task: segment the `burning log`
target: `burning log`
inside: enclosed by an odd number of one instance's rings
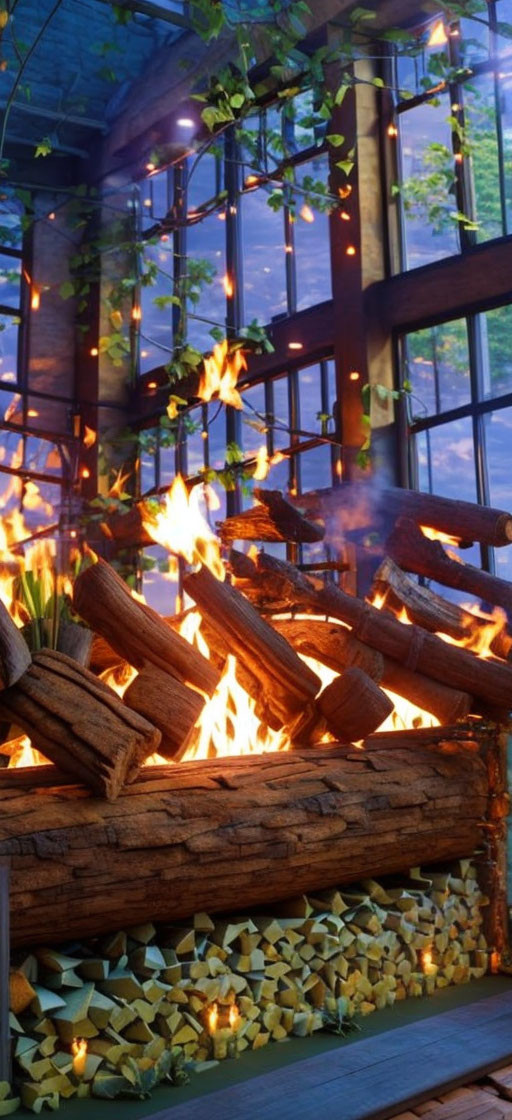
[[[413,521],[400,517],[385,546],[393,560],[402,568],[470,594],[489,603],[498,605],[512,614],[512,584],[475,567],[450,558],[444,550],[440,542],[428,539]]]
[[[243,595],[228,583],[217,580],[207,568],[203,567],[188,576],[184,582],[185,590],[195,601],[209,624],[229,646],[231,650],[259,683],[265,702],[282,726],[292,720],[303,707],[312,701],[320,690],[320,681],[283,638],[262,619]]]
[[[338,515],[347,531],[366,527],[370,522],[382,524],[383,517],[407,517],[419,525],[425,525],[467,545],[475,541],[498,547],[512,543],[512,513],[476,504],[400,488],[388,488],[377,492],[364,484],[344,484],[332,490],[314,491],[304,494],[293,500],[293,504],[308,517],[325,517]]]
[[[321,541],[325,534],[324,528],[304,518],[282,495],[279,491],[256,488],[253,493],[259,504],[239,514],[226,519],[218,525],[220,536],[223,544],[228,544],[236,540],[248,540],[308,543]]]
[[[383,655],[355,638],[350,630],[322,620],[270,619],[273,626],[278,629],[297,650],[308,656],[316,658],[335,671],[342,673],[352,665],[365,671],[381,687],[388,688],[423,710],[432,713],[440,723],[447,725],[467,716],[472,708],[472,699],[466,692],[449,687],[420,673],[412,672],[396,661]]]
[[[8,688],[17,682],[30,666],[31,662],[31,655],[28,647],[21,633],[11,618],[4,604],[0,601],[0,690]]]
[[[364,878],[405,870],[426,857],[433,863],[469,855],[480,845],[487,800],[487,770],[474,744],[457,740],[459,732],[444,731],[373,737],[363,750],[333,746],[308,751],[198,763],[184,763],[170,769],[150,768],[124,789],[114,807],[73,787],[55,788],[58,778],[53,768],[0,772],[0,857],[11,856],[12,943],[16,944],[48,943],[58,930],[60,938],[93,935],[146,921],[165,921],[188,916],[194,911],[229,912]]]
[[[411,621],[432,632],[442,632],[457,641],[465,642],[471,649],[471,638],[479,632],[482,626],[488,625],[488,620],[480,618],[476,615],[445,599],[428,588],[420,585],[403,571],[390,557],[386,557],[375,574],[372,591],[374,599],[378,594],[384,597],[383,607],[398,614],[402,608],[406,609]],[[499,657],[507,658],[512,648],[512,637],[503,629],[495,635],[491,642],[491,650]]]
[[[208,694],[212,694],[218,684],[220,673],[201,654],[170,628],[158,614],[149,607],[138,602],[132,597],[126,585],[110,565],[100,559],[82,572],[75,581],[73,598],[75,609],[94,630],[104,638],[121,658],[140,670],[150,663],[183,682],[187,681]]]
[[[464,691],[503,711],[512,708],[512,667],[508,663],[483,659],[468,651],[448,644],[438,637],[414,625],[406,624],[328,583],[319,591],[291,565],[264,554],[259,554],[257,565],[260,578],[268,586],[271,580],[278,591],[287,585],[296,602],[318,614],[338,618],[351,627],[354,636],[414,672],[418,671],[439,682]]]
[[[124,693],[124,702],[132,709],[152,722],[161,731],[162,737],[158,750],[165,758],[172,759],[186,750],[189,736],[204,707],[204,699],[200,694],[153,665],[149,665],[142,669]]]
[[[0,695],[0,715],[23,729],[29,736],[35,748],[77,780],[81,781],[97,793],[112,800],[118,795],[124,783],[133,781],[143,760],[156,750],[160,741],[160,732],[139,715],[127,708],[114,692],[87,670],[65,655],[53,650],[43,650],[35,655],[31,666],[14,685]]]
[[[324,717],[331,732],[345,741],[359,741],[377,730],[393,710],[393,703],[371,678],[358,668],[353,667],[348,669],[323,690],[318,700],[318,707]]]

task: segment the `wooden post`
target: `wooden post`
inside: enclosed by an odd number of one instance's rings
[[[11,1066],[9,1020],[9,965],[10,959],[9,950],[10,946],[9,925],[9,860],[0,858],[0,1081],[10,1082],[11,1076]]]

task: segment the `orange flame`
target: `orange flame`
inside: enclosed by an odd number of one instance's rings
[[[238,1024],[239,1018],[239,1010],[236,1004],[231,1004],[229,1011],[229,1025],[232,1030],[235,1030]]]
[[[97,437],[97,432],[86,425],[84,430],[83,443],[86,448],[90,448],[95,444]]]
[[[265,480],[269,472],[270,466],[268,453],[266,445],[262,445],[257,452],[256,461],[256,467],[253,474],[253,479],[257,481]]]
[[[71,1051],[73,1055],[73,1070],[76,1076],[83,1076],[87,1058],[87,1041],[84,1039],[74,1039],[71,1046]]]
[[[211,1035],[213,1035],[217,1031],[219,1018],[219,1012],[217,1003],[214,1003],[208,1012],[208,1028]]]
[[[215,398],[239,410],[243,409],[243,402],[236,387],[240,373],[248,368],[242,349],[236,349],[230,354],[228,350],[228,340],[224,339],[221,343],[216,344],[211,357],[205,357],[197,395],[201,400],[208,402]]]
[[[165,496],[163,508],[154,515],[148,508],[143,516],[144,527],[152,539],[170,552],[182,557],[190,564],[203,563],[222,582],[226,576],[220,557],[220,544],[200,511],[201,490],[199,486],[193,488],[189,494],[182,477],[177,475],[169,491]]]
[[[420,525],[420,528],[424,536],[433,541],[438,541],[453,546],[458,547],[460,543],[460,540],[443,532],[428,526]]]
[[[223,277],[222,281],[225,293],[228,298],[232,298],[234,294],[234,286],[233,281],[227,272]]]

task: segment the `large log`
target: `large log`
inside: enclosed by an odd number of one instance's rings
[[[348,532],[369,526],[380,527],[401,516],[409,518],[419,525],[424,525],[444,533],[466,545],[475,541],[498,547],[512,543],[512,513],[435,495],[393,487],[381,489],[363,484],[350,484],[346,483],[334,489],[313,491],[292,499],[295,506],[308,517],[322,518],[327,522],[334,520],[335,526]]]
[[[389,698],[366,673],[356,667],[350,667],[340,676],[334,679],[322,692],[318,701],[318,708],[324,717],[331,732],[344,741],[358,742],[378,729],[393,710],[393,704]]]
[[[189,682],[211,696],[221,678],[218,670],[187,642],[172,630],[156,612],[133,598],[126,585],[109,564],[100,559],[83,571],[75,581],[73,599],[75,609],[90,626],[107,641],[120,657],[139,669],[150,663],[184,682]]]
[[[31,656],[28,646],[19,630],[11,618],[4,604],[0,600],[0,690],[8,688],[15,683],[29,667],[31,662]]]
[[[280,491],[255,488],[254,494],[258,504],[249,509],[228,518],[218,524],[219,532],[223,544],[229,544],[236,540],[246,540],[309,543],[321,541],[325,534],[324,528],[304,518],[283,496]]]
[[[421,530],[411,519],[399,518],[386,543],[386,548],[392,558],[401,568],[470,594],[478,599],[501,607],[512,614],[512,584],[477,568],[449,557],[439,541],[433,541],[424,536]]]
[[[355,637],[411,670],[420,672],[436,681],[467,692],[502,711],[509,711],[512,707],[512,666],[505,662],[483,659],[470,652],[448,644],[438,637],[412,624],[405,624],[386,612],[382,611],[330,584],[318,590],[291,565],[261,553],[258,557],[257,567],[261,583],[267,585],[272,581],[277,588],[288,586],[296,601],[305,605],[316,613],[339,619],[350,626]]]
[[[480,844],[487,800],[487,771],[474,741],[461,741],[459,728],[439,732],[380,735],[368,740],[364,750],[335,746],[300,752],[205,762],[145,770],[114,804],[86,795],[80,787],[55,788],[58,779],[52,768],[0,772],[0,855],[11,858],[12,937],[14,945],[55,942],[56,930],[62,939],[99,934],[147,920],[164,921],[190,916],[194,911],[221,912],[271,903],[300,893],[407,869],[420,861],[437,862],[471,854]]]
[[[155,727],[125,705],[111,689],[71,658],[55,650],[42,650],[34,656],[30,669],[9,689],[0,694],[0,717],[9,720],[28,734],[34,747],[47,758],[55,762],[67,773],[104,797],[115,799],[125,781],[133,781],[144,758],[158,750],[160,733]]]
[[[383,655],[355,638],[350,630],[333,622],[314,619],[268,619],[285,636],[292,646],[305,655],[316,658],[335,671],[342,673],[353,665],[368,673],[374,681],[435,716],[441,724],[447,725],[467,716],[472,710],[472,699],[465,691],[451,688],[420,673],[410,671],[398,662]]]
[[[208,569],[202,567],[197,571],[190,574],[184,579],[184,589],[198,605],[203,615],[209,623],[259,682],[268,705],[283,725],[292,720],[303,707],[314,699],[320,689],[320,680],[304,663],[281,635],[274,631],[258,614],[245,597],[227,582],[219,582]]]
[[[406,609],[411,621],[432,632],[442,632],[457,641],[462,641],[470,648],[477,644],[481,628],[489,625],[488,621],[450,601],[428,588],[419,584],[407,574],[389,557],[385,557],[374,576],[372,591],[372,599],[377,595],[383,596],[383,607],[399,614],[402,608]],[[491,647],[496,656],[507,658],[512,650],[512,637],[504,627],[492,638]]]

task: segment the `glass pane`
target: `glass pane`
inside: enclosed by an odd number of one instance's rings
[[[332,486],[331,459],[330,446],[323,445],[300,454],[301,490],[305,492],[315,489],[328,487]]]
[[[202,437],[202,430],[203,426],[202,415],[202,408],[198,407],[190,410],[187,414],[187,472],[189,476],[193,476],[201,472],[204,467],[205,441]]]
[[[210,350],[213,346],[211,331],[215,326],[225,332],[226,306],[226,296],[224,287],[225,263],[225,224],[214,215],[189,227],[187,231],[187,273],[189,285],[187,338],[196,347],[201,350]]]
[[[217,193],[218,179],[218,162],[216,156],[206,152],[198,158],[192,159],[188,162],[187,200],[188,212],[193,211],[215,197]]]
[[[296,219],[294,227],[296,281],[297,285],[297,309],[301,310],[331,298],[332,290],[330,259],[329,214],[314,209],[308,205],[303,207],[299,195],[296,199]],[[320,205],[324,197],[320,187],[328,185],[328,158],[324,154],[297,169],[296,179],[310,194],[312,200],[317,198]]]
[[[499,103],[501,115],[503,146],[503,171],[505,183],[505,204],[507,228],[506,233],[512,232],[512,61],[509,61],[499,73]],[[510,47],[512,52],[512,43]]]
[[[469,402],[471,395],[467,330],[465,320],[458,320],[415,332],[407,336],[406,343],[408,377],[412,387],[411,410],[413,417],[417,418],[459,407]]]
[[[225,408],[217,403],[208,405],[208,443],[209,465],[215,469],[223,469],[225,465],[226,453],[226,425]]]
[[[140,461],[139,472],[140,470],[139,482],[141,493],[144,494],[155,487],[155,457],[154,450],[148,448],[141,451],[139,463]]]
[[[452,194],[449,190],[453,174],[453,162],[450,124],[446,121],[451,112],[449,99],[443,96],[434,102],[420,105],[400,114],[400,128],[402,161],[401,176],[402,190],[401,195],[405,221],[406,268],[414,268],[459,252],[458,236],[455,223],[451,215],[457,208]]]
[[[48,441],[31,436],[26,439],[24,467],[31,471],[48,474],[55,474],[60,475],[62,472],[62,461],[60,453],[56,445]]]
[[[148,565],[147,570],[143,570],[142,591],[148,604],[164,616],[169,616],[176,613],[176,598],[178,591],[177,581],[169,579],[169,554],[162,546],[155,545],[143,550],[143,566]]]
[[[321,433],[321,422],[318,418],[322,413],[321,373],[319,364],[299,370],[300,427],[303,431],[315,434]]]
[[[161,436],[161,440],[159,456],[160,471],[159,486],[170,486],[176,474],[176,448],[175,441],[169,437]],[[168,441],[167,445],[163,440]]]
[[[2,200],[0,203],[0,243],[13,248],[21,248],[22,244],[23,234],[21,223],[21,219],[24,208],[17,199],[9,197],[8,192],[9,188],[6,188],[6,192],[2,192]]]
[[[244,411],[242,421],[242,444],[244,453],[256,453],[266,442],[266,432],[261,429],[266,427],[265,390],[263,382],[244,391],[243,395],[244,405]]]
[[[290,431],[288,388],[288,379],[285,375],[284,377],[273,379],[273,421],[272,428],[274,449],[289,447],[291,442]]]
[[[154,282],[147,286],[141,286],[141,299],[142,317],[140,337],[140,373],[147,372],[169,361],[172,344],[172,305],[164,301],[173,294],[173,268],[172,239],[166,233],[153,245],[146,244],[144,251],[144,259],[147,263],[142,266],[143,272],[151,270]]]
[[[500,193],[498,139],[497,139],[494,79],[492,75],[481,75],[472,79],[464,91],[464,102],[469,140],[472,146],[471,164],[475,205],[475,216],[479,224],[476,240],[480,241],[501,236],[503,231]]]
[[[266,189],[262,188],[245,193],[241,201],[242,213],[242,228],[244,263],[244,316],[247,324],[256,318],[261,324],[270,323],[273,318],[287,313],[287,300],[285,262],[284,216],[282,211],[274,211],[267,205],[268,193]]]
[[[4,255],[0,255],[0,304],[5,306],[18,308],[20,304],[21,259]]]
[[[487,415],[484,418],[490,504],[499,509],[509,510],[511,503],[512,451],[512,408],[506,408]],[[512,579],[512,550],[508,548],[497,548],[494,553],[497,575],[503,578]]]
[[[512,391],[512,305],[499,308],[478,316],[482,335],[483,373],[483,392],[485,397],[495,397]]]
[[[51,483],[47,483],[28,481],[25,486],[23,498],[23,513],[26,530],[33,533],[39,529],[58,522],[62,507],[62,488]]]
[[[0,315],[0,380],[3,381],[15,382],[17,378],[18,364],[18,320]]]
[[[477,12],[478,19],[464,18],[460,21],[461,38],[460,42],[462,59],[466,65],[471,65],[477,62],[485,60],[489,56],[490,38],[488,20],[485,12]]]
[[[415,447],[417,459],[419,489],[432,492],[441,496],[473,502],[477,502],[476,479],[472,427],[471,418],[465,418],[419,433],[415,438]]]

